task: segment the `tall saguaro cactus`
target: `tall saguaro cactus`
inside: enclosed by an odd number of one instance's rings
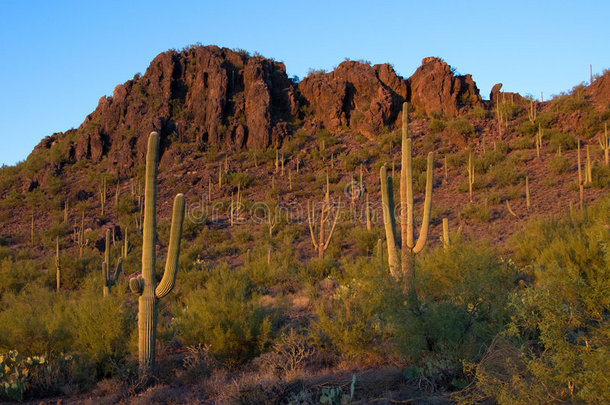
[[[177,194],[174,200],[169,246],[163,278],[157,286],[155,281],[156,241],[156,182],[159,148],[159,136],[158,132],[152,132],[149,137],[146,164],[146,171],[144,217],[142,257],[142,276],[130,280],[130,288],[139,298],[138,326],[139,336],[139,372],[141,376],[151,375],[154,369],[157,314],[158,301],[170,293],[175,285],[183,221],[185,210],[185,200],[183,194]]]
[[[405,284],[405,292],[409,292],[411,281],[413,277],[414,255],[421,252],[426,243],[430,217],[433,179],[433,152],[428,153],[427,162],[426,186],[423,218],[419,236],[416,243],[414,239],[413,201],[412,140],[408,137],[407,116],[408,105],[404,102],[402,120],[402,146],[400,194],[401,199],[400,206],[401,231],[400,242],[397,234],[393,195],[392,178],[387,176],[387,171],[384,165],[380,171],[383,215],[385,225],[390,271],[393,276],[397,277],[399,272],[399,256],[400,258],[400,269],[403,275]]]
[[[105,244],[104,261],[102,264],[103,292],[103,296],[106,297],[110,295],[111,289],[116,283],[120,274],[122,270],[122,257],[119,258],[117,264],[116,268],[112,277],[110,275],[110,250],[111,246],[110,242],[111,236],[111,230],[107,228],[105,238]]]
[[[607,125],[605,122],[604,127],[604,135],[600,135],[599,142],[599,143],[601,147],[604,152],[604,161],[606,166],[610,165],[609,164],[610,139],[608,135],[607,129]]]

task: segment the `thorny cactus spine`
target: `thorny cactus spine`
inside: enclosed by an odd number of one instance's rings
[[[138,326],[139,338],[138,342],[139,350],[139,370],[140,376],[147,376],[152,374],[154,370],[157,314],[157,305],[159,300],[171,292],[175,284],[183,222],[185,210],[185,200],[183,194],[177,194],[174,200],[172,219],[170,231],[170,239],[164,274],[160,283],[156,286],[155,279],[155,268],[156,254],[155,250],[156,240],[156,182],[159,148],[159,134],[153,131],[149,137],[146,167],[145,200],[142,257],[142,273],[141,277],[130,279],[130,288],[139,298]]]

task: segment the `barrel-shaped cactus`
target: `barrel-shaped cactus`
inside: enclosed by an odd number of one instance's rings
[[[380,171],[382,205],[388,251],[388,260],[391,274],[396,277],[399,273],[399,267],[402,272],[405,284],[404,289],[408,293],[413,277],[414,255],[420,252],[426,244],[430,217],[433,180],[433,152],[428,153],[427,164],[426,186],[423,217],[419,237],[415,243],[414,236],[413,203],[412,144],[412,140],[408,137],[407,122],[407,103],[404,102],[402,120],[402,145],[400,195],[401,199],[400,204],[401,235],[397,235],[393,195],[392,178],[387,176],[387,171],[384,165]]]
[[[177,194],[174,200],[168,255],[166,261],[165,269],[162,279],[157,286],[155,279],[156,243],[156,183],[159,149],[159,134],[153,131],[149,136],[146,166],[145,193],[141,276],[130,279],[130,288],[139,298],[138,326],[139,336],[139,371],[141,376],[151,375],[154,369],[157,314],[157,305],[159,300],[171,292],[175,284],[183,222],[185,210],[185,200],[183,194]]]

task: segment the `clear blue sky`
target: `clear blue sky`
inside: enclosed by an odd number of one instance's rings
[[[0,0],[0,140],[0,164],[13,164],[26,158],[36,144],[45,136],[79,126],[87,114],[94,110],[101,96],[111,94],[114,87],[146,69],[151,60],[159,53],[171,48],[178,49],[197,43],[244,49],[285,62],[288,75],[305,76],[309,69],[332,69],[346,58],[391,64],[404,77],[410,76],[426,56],[440,56],[461,73],[471,73],[485,99],[494,83],[504,82],[504,90],[547,97],[568,90],[578,83],[589,80],[589,63],[596,74],[610,67],[610,1],[511,1],[361,1],[315,0],[296,2],[276,0],[234,1],[68,1]]]

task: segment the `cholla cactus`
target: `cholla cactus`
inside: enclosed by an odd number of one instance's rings
[[[413,278],[414,255],[418,253],[424,248],[427,238],[431,208],[431,204],[433,180],[433,152],[429,153],[427,159],[427,172],[423,219],[419,237],[415,244],[414,235],[413,206],[412,157],[411,153],[412,141],[408,136],[407,121],[407,103],[403,103],[402,121],[402,146],[400,195],[401,197],[400,208],[401,230],[400,241],[397,233],[394,209],[392,178],[387,176],[387,171],[384,165],[380,171],[383,213],[388,249],[388,260],[391,274],[396,278],[399,273],[399,261],[405,284],[405,292],[409,292]]]
[[[157,307],[158,301],[170,293],[175,285],[183,220],[185,212],[185,200],[183,194],[177,194],[174,200],[173,212],[170,233],[169,249],[164,272],[161,282],[157,285],[155,280],[156,242],[156,183],[159,148],[159,134],[153,131],[149,137],[146,164],[145,200],[144,217],[142,256],[142,276],[130,279],[130,288],[139,298],[138,326],[139,336],[139,371],[141,376],[151,375],[154,369],[157,314]]]

